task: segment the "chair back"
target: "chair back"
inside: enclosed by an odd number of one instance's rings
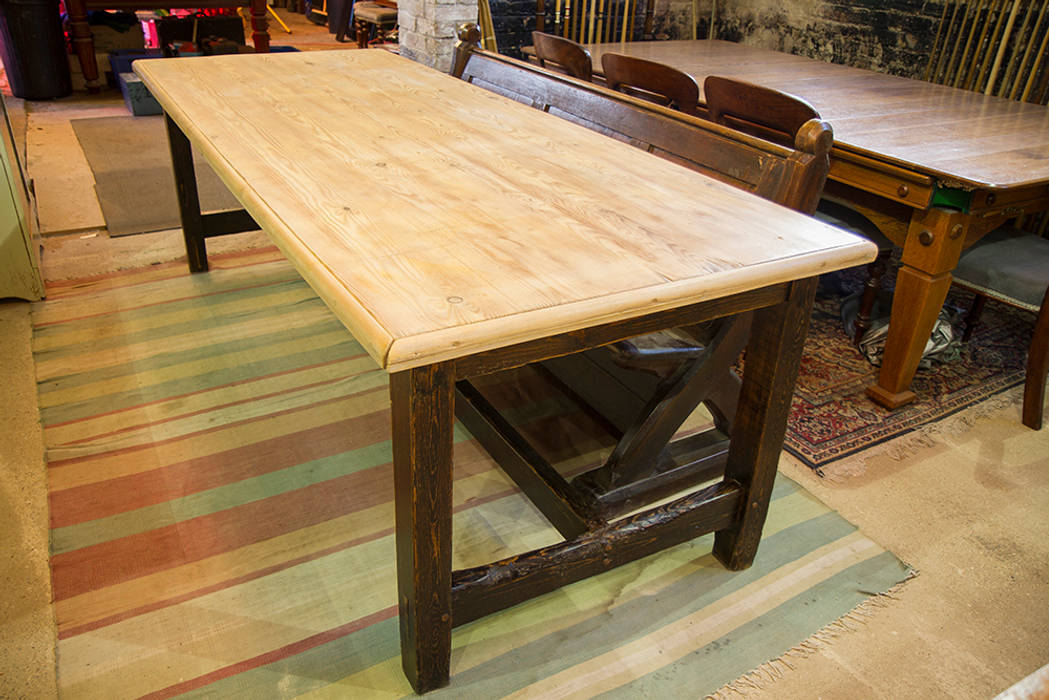
[[[796,145],[786,146],[591,83],[583,82],[543,68],[478,48],[481,34],[475,24],[461,27],[450,74],[482,88],[581,125],[793,209],[810,214],[815,210],[829,169],[829,152],[833,141],[832,130],[827,123],[813,119],[799,131]]]
[[[704,97],[709,118],[713,121],[789,147],[794,147],[798,132],[804,123],[821,117],[812,106],[802,99],[774,89],[735,79],[719,76],[708,76],[704,83]]]
[[[679,110],[687,114],[696,115],[698,110],[699,88],[694,78],[690,75],[668,65],[627,55],[606,52],[602,57],[602,67],[606,83],[609,88]]]
[[[590,53],[580,44],[569,39],[533,30],[532,37],[536,57],[541,67],[550,67],[547,63],[553,63],[555,68],[559,68],[569,75],[587,81],[592,81],[592,61]]]

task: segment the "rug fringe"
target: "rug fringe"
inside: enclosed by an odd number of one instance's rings
[[[871,460],[886,458],[892,461],[899,462],[911,459],[924,450],[942,445],[943,439],[965,434],[979,421],[1020,404],[1023,393],[1023,384],[1010,388],[942,419],[922,426],[911,432],[814,470],[816,474],[831,483],[839,483],[865,473]]]
[[[884,592],[873,594],[846,614],[822,628],[778,657],[768,661],[708,695],[705,700],[730,700],[748,695],[752,691],[764,690],[796,668],[792,662],[809,657],[830,645],[841,636],[860,629],[879,611],[887,607],[897,600],[900,589],[919,574],[912,568],[905,578]]]

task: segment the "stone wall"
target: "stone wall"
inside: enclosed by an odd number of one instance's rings
[[[717,38],[907,77],[921,77],[931,51],[943,6],[942,0],[852,0],[835,2],[831,0],[719,0],[716,24]]]
[[[717,0],[715,25],[717,38],[910,77],[920,77],[933,42],[942,7],[942,0]],[[535,0],[490,0],[500,53],[518,56],[520,47],[531,43],[530,34],[534,27]],[[693,4],[690,0],[656,0],[654,33],[659,39],[692,39]],[[712,0],[697,0],[695,7],[696,37],[707,38]],[[555,0],[546,0],[551,14]]]
[[[477,22],[477,0],[398,0],[399,43],[401,54],[416,61],[445,72],[450,69],[457,28],[464,22]]]

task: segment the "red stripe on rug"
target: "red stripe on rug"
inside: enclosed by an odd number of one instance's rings
[[[44,430],[60,427],[122,413],[141,409],[148,406],[174,401],[250,383],[310,370],[342,362],[355,360],[366,355],[366,352],[355,355],[290,369],[210,387],[187,393],[175,395],[136,405],[95,414],[77,419],[46,425]],[[123,431],[123,430],[112,433],[108,433],[62,444],[60,446],[78,444],[83,441]],[[156,424],[154,423],[146,423],[130,427],[125,430]]]
[[[86,455],[48,462],[48,469],[60,469],[68,466],[120,455],[134,455],[134,458],[144,461],[151,460],[152,466],[160,466],[152,452],[156,446],[169,444],[190,438],[244,426],[282,416],[348,400],[347,395],[319,401],[308,405],[291,408],[222,425],[215,426],[206,429],[156,442],[116,449],[100,454]],[[379,391],[386,391],[387,387],[383,386],[357,393],[353,396],[360,396]]]
[[[381,465],[192,519],[52,556],[53,597],[57,601],[220,554],[393,500],[392,462]],[[455,466],[454,479],[459,480],[493,468],[487,459],[474,459]]]
[[[170,261],[95,275],[65,280],[44,280],[49,298],[67,298],[95,292],[99,288],[94,284],[126,277],[133,277],[146,272],[156,272],[150,280],[106,287],[108,289],[138,286],[142,284],[191,275],[185,257]],[[209,264],[216,269],[233,269],[287,259],[274,245],[208,255]],[[260,262],[256,260],[243,265],[242,258],[268,256],[270,260]]]
[[[129,610],[74,627],[62,628],[59,621],[58,639],[66,639],[129,619],[244,583],[300,565],[394,534],[396,529],[389,527],[359,538],[345,542],[267,567],[184,594]],[[453,507],[453,514],[513,495],[519,491],[513,487],[481,497],[475,497],[466,502]]]
[[[398,611],[396,605],[384,609],[324,632],[316,634],[296,642],[206,674],[168,687],[143,696],[139,700],[159,700],[176,696],[205,686],[220,680],[282,660],[334,641],[372,625],[395,617]]]
[[[349,419],[344,419],[295,433],[268,439],[214,454],[193,458],[147,471],[51,492],[52,528],[66,527],[182,498],[186,496],[364,447],[389,439],[389,410],[382,410]]]

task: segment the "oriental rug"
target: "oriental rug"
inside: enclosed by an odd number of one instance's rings
[[[51,285],[48,299],[33,306],[34,346],[49,473],[53,583],[58,632],[58,682],[63,696],[76,698],[261,697],[391,698],[412,696],[400,667],[395,581],[393,496],[386,377],[282,257],[271,249],[211,257],[212,272],[193,276],[178,262]],[[908,567],[786,478],[779,478],[756,564],[745,572],[731,573],[712,560],[709,535],[454,630],[451,685],[431,697],[701,697],[772,659],[813,649],[886,599],[881,595],[909,576]],[[455,435],[454,554],[457,569],[543,546],[559,538],[463,429]],[[540,384],[498,380],[490,388],[494,396],[564,469],[592,464],[607,447],[589,416]]]
[[[891,412],[866,399],[865,388],[876,381],[878,369],[864,358],[845,333],[839,310],[846,295],[860,291],[865,278],[859,268],[829,275],[816,300],[794,396],[784,448],[815,470],[879,444],[920,430],[963,409],[986,400],[1024,381],[1026,353],[1033,331],[1034,315],[990,301],[970,341],[961,346],[960,355],[944,363],[918,370],[911,388],[918,394],[915,402]],[[971,305],[972,295],[962,290],[951,290],[946,305],[958,320]]]

